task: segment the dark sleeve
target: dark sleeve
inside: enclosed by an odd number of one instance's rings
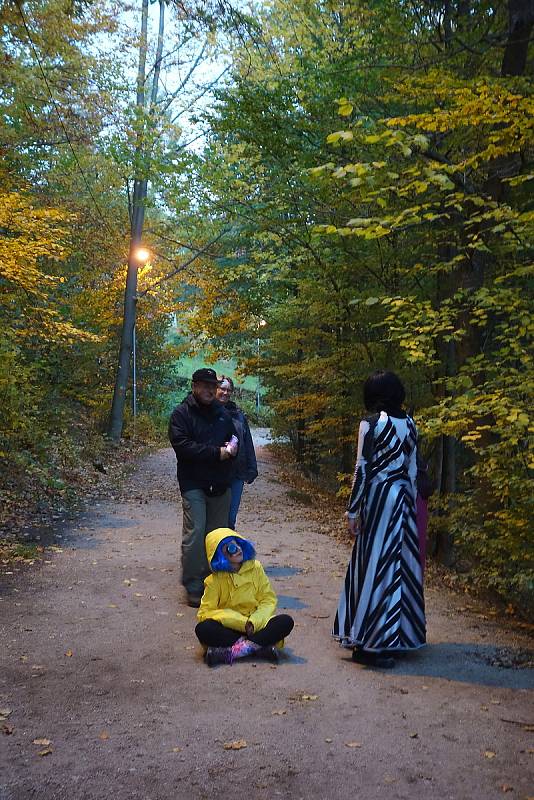
[[[252,483],[258,475],[257,463],[255,451],[251,433],[247,419],[245,416],[243,429],[244,431],[244,445],[246,457],[246,483]]]
[[[168,434],[170,442],[177,456],[182,459],[190,461],[199,461],[212,462],[220,460],[220,447],[211,444],[196,442],[192,437],[190,423],[182,409],[178,407],[173,412],[170,418]]]

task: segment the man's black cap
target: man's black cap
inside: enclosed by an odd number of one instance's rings
[[[192,382],[197,382],[202,381],[208,383],[213,383],[217,384],[218,380],[216,372],[210,368],[200,368],[193,373],[192,378]]]

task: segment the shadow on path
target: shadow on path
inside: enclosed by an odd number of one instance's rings
[[[399,655],[396,659],[395,674],[443,679],[463,683],[512,689],[534,689],[534,673],[532,669],[516,667],[508,668],[491,664],[498,656],[498,649],[490,645],[471,643],[444,642],[429,645],[416,653]],[[524,651],[509,648],[508,652],[513,660],[514,656],[520,657]]]

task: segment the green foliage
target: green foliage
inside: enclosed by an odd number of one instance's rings
[[[4,4],[0,11],[0,75],[5,90],[0,99],[0,137],[3,143],[0,200],[0,428],[1,490],[10,486],[14,475],[23,486],[25,473],[46,491],[60,491],[54,482],[76,465],[79,458],[92,458],[78,435],[81,421],[86,432],[98,425],[104,430],[109,410],[118,345],[118,324],[122,302],[129,230],[128,203],[124,180],[124,164],[117,164],[108,152],[109,135],[126,103],[128,84],[118,60],[102,46],[108,36],[117,36],[117,5],[101,0],[88,4],[73,4],[68,0],[48,0],[19,4]],[[165,344],[169,320],[169,291],[163,290],[158,298],[149,292],[139,303],[139,402],[146,412],[161,413],[161,385],[176,354]],[[147,265],[140,273],[140,290],[167,272],[167,264]]]
[[[351,472],[354,431],[361,409],[361,382],[374,367],[392,367],[403,376],[439,482],[434,535],[454,535],[457,548],[469,557],[478,583],[523,598],[531,590],[533,548],[527,537],[531,508],[532,429],[527,410],[532,406],[532,324],[530,318],[532,215],[528,189],[532,174],[532,105],[527,78],[498,78],[502,51],[493,44],[507,38],[507,13],[486,2],[475,3],[468,16],[461,4],[424,4],[420,10],[401,3],[285,3],[272,0],[249,41],[235,41],[233,82],[218,94],[219,105],[210,118],[212,134],[203,164],[196,165],[200,208],[211,229],[214,224],[227,228],[221,259],[201,265],[191,284],[195,302],[183,311],[190,335],[207,337],[220,353],[236,353],[244,369],[260,371],[274,415],[274,430],[288,435],[304,468],[325,478]]]

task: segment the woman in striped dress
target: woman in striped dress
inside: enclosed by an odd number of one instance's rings
[[[347,514],[348,527],[355,540],[333,627],[333,636],[345,647],[353,649],[353,661],[386,668],[394,667],[394,654],[420,648],[425,644],[425,615],[415,502],[416,456],[417,431],[414,422],[402,409],[405,391],[400,379],[392,372],[379,371],[372,374],[364,384],[364,402],[367,410],[375,413],[360,422],[355,473]]]

